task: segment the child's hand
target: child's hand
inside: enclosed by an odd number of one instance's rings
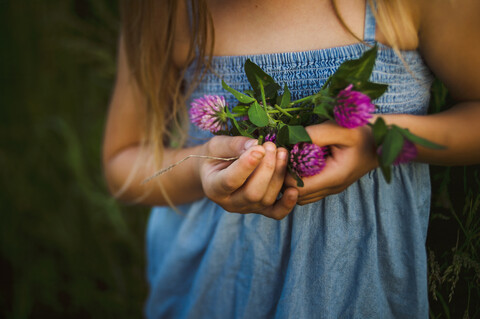
[[[336,194],[341,192],[368,172],[378,166],[377,156],[374,149],[373,140],[370,127],[366,126],[353,129],[344,128],[332,122],[327,122],[322,124],[310,126],[306,128],[314,144],[321,146],[325,146],[330,145],[331,152],[331,156],[327,157],[325,167],[319,174],[309,177],[301,178],[304,182],[304,187],[298,187],[299,195],[298,204],[303,205],[317,201],[329,195]],[[290,187],[296,187],[296,182],[292,176],[288,175],[285,180],[285,184]]]
[[[273,143],[269,142],[262,145],[256,145],[257,141],[243,137],[216,136],[204,145],[204,154],[217,157],[240,157],[233,162],[227,162],[212,160],[199,160],[199,166],[200,175],[205,195],[229,212],[246,213],[258,213],[274,219],[282,219],[292,210],[296,203],[298,192],[294,187],[286,188],[280,200],[276,199],[284,183],[288,152],[282,148],[277,149]]]

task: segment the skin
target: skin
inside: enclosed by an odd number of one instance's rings
[[[369,128],[346,129],[330,122],[308,127],[307,131],[316,145],[332,145],[332,156],[328,158],[325,169],[319,175],[304,178],[305,186],[300,189],[286,171],[286,151],[269,143],[262,145],[249,145],[254,141],[243,137],[214,137],[203,145],[179,150],[165,149],[163,165],[166,167],[190,154],[199,154],[224,157],[241,156],[233,163],[193,158],[158,178],[165,186],[165,190],[174,205],[190,202],[206,196],[230,212],[262,214],[270,218],[281,219],[288,215],[296,204],[305,205],[342,191],[378,165]],[[419,40],[418,48],[430,68],[446,85],[452,95],[458,102],[452,109],[439,114],[426,116],[406,115],[381,115],[388,123],[406,127],[416,134],[447,147],[442,152],[419,148],[418,161],[443,165],[460,165],[480,163],[480,130],[476,129],[480,114],[480,33],[480,2],[475,0],[453,1],[413,1],[413,19],[418,28]],[[211,0],[209,3],[217,33],[213,55],[235,55],[312,50],[351,44],[358,41],[340,25],[328,1],[312,0],[295,1],[283,0],[244,1]],[[125,57],[122,41],[120,41],[117,78],[106,127],[103,156],[106,178],[113,193],[119,190],[128,178],[137,157],[150,158],[152,154],[142,153],[139,144],[145,112],[143,99],[131,76]],[[140,185],[141,181],[153,173],[152,166],[144,165],[137,170],[131,182],[120,198],[125,201],[136,201],[149,205],[165,205],[169,203],[157,183]],[[355,34],[363,34],[364,0],[342,0],[337,3],[342,16]],[[189,33],[185,8],[180,6],[178,28],[180,33],[176,43],[172,72],[180,69],[185,63]],[[407,33],[404,50],[416,49],[416,41],[409,41]],[[385,38],[377,28],[377,40],[385,44]],[[283,197],[277,201],[277,195],[284,186]]]

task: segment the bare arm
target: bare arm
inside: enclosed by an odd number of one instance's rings
[[[113,194],[117,193],[123,186],[128,185],[120,198],[126,201],[135,201],[142,198],[142,203],[150,205],[165,205],[167,202],[155,181],[145,185],[140,185],[143,180],[154,173],[154,165],[144,165],[150,162],[151,154],[142,154],[140,145],[146,113],[145,102],[129,69],[123,42],[120,41],[117,76],[115,87],[109,110],[105,133],[103,149],[103,160],[106,178]],[[182,169],[174,170],[161,179],[167,193],[175,204],[196,200],[204,195],[196,166],[197,162],[194,158],[182,164]],[[164,165],[168,165],[190,154],[201,154],[201,146],[179,150],[165,149]],[[129,180],[129,176],[135,169],[138,171],[132,174],[133,179]]]
[[[417,134],[447,147],[444,151],[437,151],[421,148],[419,154],[418,160],[434,164],[445,165],[460,165],[480,163],[480,18],[480,2],[473,0],[463,1],[424,1],[421,6],[420,43],[420,50],[430,68],[445,84],[453,98],[457,99],[457,104],[450,109],[438,114],[426,116],[398,115],[389,115],[385,117],[387,122],[408,128]]]
[[[154,167],[151,163],[152,154],[140,146],[146,114],[145,102],[129,70],[125,52],[121,41],[119,56],[117,80],[108,116],[104,141],[103,162],[107,181],[113,195],[120,192],[119,198],[124,201],[141,203],[152,206],[156,205],[179,204],[191,202],[206,196],[230,212],[257,213],[276,219],[284,218],[295,207],[298,191],[294,188],[286,188],[281,199],[276,200],[283,184],[286,169],[287,153],[285,149],[277,149],[273,143],[267,143],[262,146],[256,145],[256,141],[243,137],[234,137],[218,136],[199,146],[181,149],[164,148],[162,166],[166,167],[191,154],[206,155],[220,157],[240,157],[232,163],[219,161],[193,158],[149,183],[141,185],[142,181],[154,173]],[[158,182],[163,185],[163,190]]]
[[[420,50],[431,69],[446,85],[452,95],[458,102],[454,107],[442,113],[424,116],[401,114],[396,115],[390,114],[381,116],[389,123],[408,128],[415,134],[445,146],[446,150],[433,150],[419,147],[418,161],[443,165],[462,165],[480,163],[480,21],[478,17],[480,12],[480,2],[475,0],[455,1],[435,1],[425,0],[420,3]],[[378,166],[376,155],[373,150],[373,143],[370,129],[364,127],[356,129],[347,129],[328,123],[308,127],[307,129],[314,143],[321,145],[333,145],[333,156],[327,159],[326,167],[321,174],[304,179],[305,187],[299,189],[299,204],[305,204],[317,201],[329,195],[339,193],[372,169]],[[285,184],[295,186],[293,178],[288,177]]]

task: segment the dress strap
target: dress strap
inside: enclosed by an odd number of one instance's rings
[[[364,38],[363,38],[365,42],[375,42],[376,22],[375,18],[373,14],[372,9],[370,6],[370,1],[366,0],[365,20],[364,33]]]
[[[188,16],[190,30],[191,32],[194,28],[193,23],[193,12],[192,1],[188,0],[185,1],[186,4]]]

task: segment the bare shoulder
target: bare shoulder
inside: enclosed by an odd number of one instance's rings
[[[476,0],[420,0],[419,5],[419,48],[427,63],[436,75],[446,84],[453,96],[460,100],[480,100],[480,1]]]

